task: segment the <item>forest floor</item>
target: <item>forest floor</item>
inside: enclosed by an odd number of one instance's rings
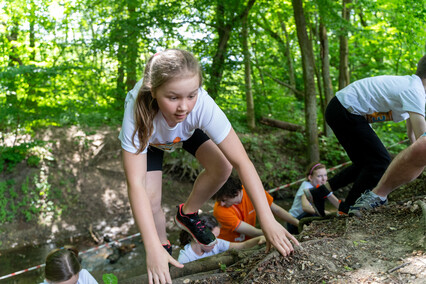
[[[192,275],[175,274],[181,276],[173,283],[378,283],[425,283],[426,275],[425,233],[426,219],[419,203],[426,202],[426,177],[424,173],[419,179],[391,194],[389,205],[367,214],[363,218],[330,216],[326,218],[314,220],[304,226],[303,232],[297,236],[302,245],[290,257],[282,257],[275,251],[266,254],[264,248],[248,251],[233,258],[232,263],[216,267],[207,271],[198,270],[194,276],[195,266],[187,265],[186,271]],[[74,127],[67,129],[52,129],[38,135],[41,140],[50,141],[54,160],[48,167],[51,186],[62,190],[62,201],[69,207],[59,216],[47,215],[37,222],[19,221],[0,225],[0,257],[20,247],[50,243],[62,244],[73,244],[83,249],[104,243],[103,238],[117,239],[137,232],[128,202],[126,182],[120,159],[120,148],[117,129],[104,128],[90,133]],[[191,184],[170,175],[164,175],[163,208],[166,214],[168,231],[172,242],[176,242],[177,230],[172,221],[176,205],[185,201],[191,189]],[[13,173],[2,174],[1,178],[13,178],[18,185],[36,170],[20,163]],[[140,266],[137,273],[116,273],[120,280],[140,274]],[[288,210],[292,201],[275,201]],[[203,206],[202,211],[210,211],[213,205],[211,201]],[[137,284],[143,278],[132,278]],[[174,246],[174,257],[179,250]],[[227,254],[236,256],[234,251]],[[131,267],[129,263],[121,267]]]

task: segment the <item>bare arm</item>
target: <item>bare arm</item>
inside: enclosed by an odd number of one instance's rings
[[[263,235],[263,231],[243,221],[241,221],[239,225],[235,231],[241,234],[244,234],[251,237],[254,237]]]
[[[283,219],[282,220],[294,225],[294,226],[298,226],[299,222],[299,220],[298,220],[285,210],[281,207],[274,203],[271,204],[271,209],[274,215],[281,219]]]
[[[413,143],[422,135],[426,132],[426,126],[425,117],[420,114],[412,112],[409,112],[410,118],[406,120],[407,133],[409,140],[410,138],[411,143]]]
[[[138,155],[122,150],[123,160],[123,165],[127,181],[129,198],[134,218],[142,236],[146,252],[147,266],[149,282],[156,281],[171,283],[171,280],[168,267],[169,262],[178,267],[184,267],[174,259],[163,249],[157,233],[151,209],[150,201],[146,193],[146,154],[142,154]]]
[[[268,241],[267,249],[269,249],[271,244],[284,256],[289,254],[294,250],[289,238],[294,244],[299,245],[298,241],[283,227],[275,219],[270,208],[265,195],[263,186],[254,166],[248,157],[238,137],[233,129],[231,129],[227,137],[218,145],[221,150],[229,161],[239,174],[240,179],[244,185],[249,196],[252,201],[259,219],[262,229]]]
[[[301,197],[302,204],[302,208],[304,212],[314,215],[316,214],[315,210],[310,203],[306,197],[304,193]]]
[[[258,236],[258,237],[247,240],[243,242],[231,242],[229,248],[230,249],[237,249],[235,250],[250,248],[255,246],[261,244],[265,243],[266,240],[264,236]]]

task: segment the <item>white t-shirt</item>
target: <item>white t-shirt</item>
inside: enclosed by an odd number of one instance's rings
[[[304,193],[304,189],[311,188],[313,188],[313,185],[308,181],[303,181],[303,182],[300,186],[296,194],[291,208],[289,211],[289,212],[293,217],[297,217],[304,212],[302,206],[302,202],[301,197],[302,197]]]
[[[98,284],[98,283],[94,277],[85,269],[83,269],[79,272],[79,276],[77,284]],[[44,280],[44,282],[40,284],[48,284],[50,283],[46,281],[48,280]]]
[[[336,96],[340,102],[350,113],[358,115],[367,116],[368,122],[373,122],[391,120],[398,122],[408,119],[410,115],[406,112],[413,112],[425,116],[425,100],[426,95],[424,87],[421,80],[417,75],[397,76],[387,76],[387,75],[362,79],[354,82],[336,93]]]
[[[185,245],[184,249],[180,250],[178,261],[183,264],[185,263],[194,261],[199,259],[218,254],[224,252],[228,250],[230,245],[230,242],[222,239],[217,239],[217,242],[212,251],[208,252],[206,252],[202,255],[201,256],[196,254],[193,250],[190,243],[186,245]]]
[[[169,127],[160,110],[154,118],[154,127],[153,134],[149,140],[149,145],[153,146],[165,151],[171,152],[178,148],[182,148],[182,142],[190,138],[193,134],[194,130],[198,128],[204,131],[214,143],[219,144],[225,139],[231,129],[231,124],[224,113],[207,93],[204,89],[200,88],[198,92],[198,97],[194,107],[185,120],[173,127]],[[136,153],[137,149],[132,145],[132,137],[135,125],[134,114],[134,107],[138,92],[143,83],[141,79],[127,95],[125,102],[125,109],[122,127],[119,137],[123,149],[131,153]],[[135,145],[139,147],[139,140],[136,133],[134,139]],[[147,153],[146,147],[142,153]]]

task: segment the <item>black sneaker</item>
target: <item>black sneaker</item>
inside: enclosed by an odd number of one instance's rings
[[[324,185],[322,185],[317,188],[313,188],[309,189],[308,188],[304,189],[304,192],[308,200],[311,204],[319,216],[324,217],[325,215],[325,199],[330,192],[326,189]]]
[[[198,213],[185,214],[182,212],[183,204],[181,204],[176,207],[178,207],[178,211],[175,217],[175,222],[178,227],[184,230],[190,234],[195,241],[202,245],[209,246],[216,244],[217,240],[213,233],[207,228],[205,226],[203,222],[199,218]]]
[[[169,243],[165,244],[162,245],[165,250],[172,256],[172,247],[169,241],[167,242]]]

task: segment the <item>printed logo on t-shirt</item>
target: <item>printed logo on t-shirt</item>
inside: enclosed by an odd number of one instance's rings
[[[182,148],[183,144],[183,142],[180,137],[176,137],[172,142],[167,142],[164,144],[157,144],[151,143],[150,145],[166,152],[172,152],[179,148]]]
[[[393,119],[392,115],[392,111],[388,111],[390,112],[376,112],[371,114],[365,115],[365,117],[369,123],[382,122],[386,121],[390,121]]]

